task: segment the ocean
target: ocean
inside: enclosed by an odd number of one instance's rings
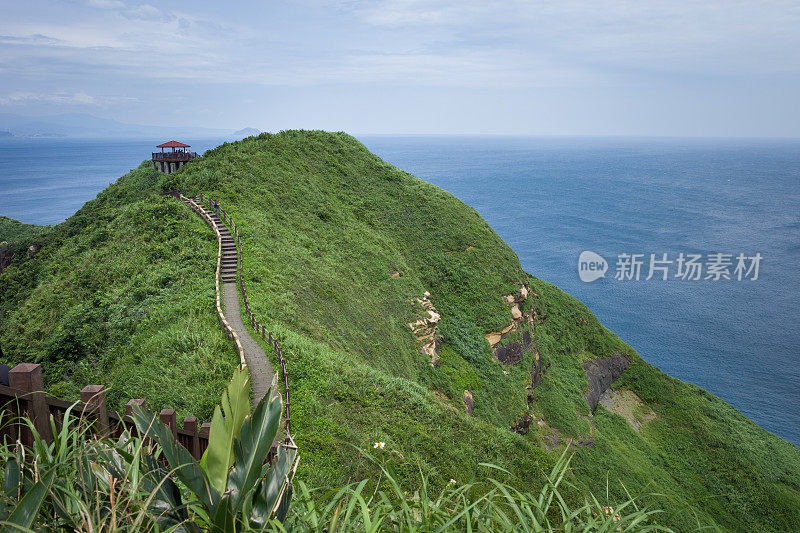
[[[637,350],[642,357],[670,375],[695,384],[721,397],[771,432],[800,446],[800,159],[800,140],[589,138],[571,137],[357,136],[371,151],[393,164],[452,193],[479,212],[518,255],[525,270],[562,288],[585,303],[604,324]],[[49,139],[0,139],[0,213],[29,223],[50,224],[62,221],[109,184],[148,157],[156,142]],[[606,275],[588,283],[580,280],[577,259],[587,249],[606,261]],[[680,260],[694,257],[702,272],[696,281]],[[199,152],[219,144],[223,139],[186,141]],[[631,266],[639,263],[639,277]],[[744,269],[737,269],[740,254]]]

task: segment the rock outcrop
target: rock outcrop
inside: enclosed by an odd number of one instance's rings
[[[589,390],[585,397],[593,414],[600,399],[603,394],[611,385],[628,367],[630,363],[629,359],[623,354],[617,351],[611,356],[598,358],[590,361],[586,361],[583,365],[587,378]]]
[[[602,395],[599,400],[599,404],[608,410],[623,417],[640,434],[644,423],[654,420],[657,416],[636,394],[631,391],[622,389],[616,391],[609,388]]]
[[[407,323],[415,338],[421,345],[418,351],[422,354],[428,356],[430,360],[430,364],[435,367],[439,367],[438,324],[441,318],[430,300],[430,293],[426,291],[422,298],[416,298],[412,305],[418,306],[417,313],[417,321]]]
[[[473,395],[473,391],[465,390],[463,394],[463,398],[462,399],[465,406],[466,410],[469,415],[473,414],[475,406],[475,403]]]
[[[499,344],[503,337],[509,333],[515,331],[525,324],[529,324],[533,325],[535,320],[535,312],[531,311],[525,315],[520,308],[520,304],[526,300],[531,293],[527,287],[523,285],[520,290],[513,294],[503,296],[503,301],[508,304],[512,305],[511,309],[512,320],[509,326],[498,332],[493,332],[485,334],[487,340],[493,349]]]

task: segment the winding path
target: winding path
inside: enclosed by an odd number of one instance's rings
[[[266,353],[259,343],[252,337],[241,318],[241,311],[237,286],[238,258],[236,243],[229,229],[214,212],[210,210],[201,202],[197,202],[192,198],[186,198],[183,202],[192,207],[192,203],[201,210],[199,214],[212,224],[219,237],[221,251],[219,277],[219,283],[225,319],[238,338],[239,343],[242,349],[244,361],[249,371],[253,396],[252,400],[254,408],[266,394],[275,380],[276,376]],[[277,386],[274,390],[276,396],[280,395]]]

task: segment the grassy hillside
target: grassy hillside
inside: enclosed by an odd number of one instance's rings
[[[199,218],[170,198],[161,197],[156,191],[159,175],[144,164],[115,183],[61,225],[40,228],[28,226],[14,234],[4,233],[21,252],[14,254],[12,264],[0,277],[0,342],[8,363],[41,362],[47,387],[53,394],[74,400],[85,384],[99,383],[109,386],[109,399],[118,410],[131,398],[145,398],[152,408],[177,408],[182,416],[192,414],[207,418],[239,357],[217,325],[214,309],[214,276],[217,248],[216,239]],[[25,251],[31,243],[40,250],[30,259]],[[3,230],[14,225],[4,221]]]
[[[5,241],[10,241],[17,242],[34,236],[48,229],[48,226],[40,226],[23,223],[5,216],[0,216],[0,242]]]
[[[363,448],[380,439],[403,457],[409,481],[417,464],[433,472],[434,484],[472,476],[477,461],[496,462],[510,468],[518,484],[530,478],[530,471],[512,463],[541,457],[547,445],[558,442],[547,455],[559,453],[568,439],[593,440],[593,445],[576,447],[575,482],[605,496],[607,478],[612,496],[623,497],[622,481],[629,491],[665,493],[659,504],[670,513],[668,521],[685,529],[710,517],[726,528],[781,530],[800,528],[800,450],[763,430],[722,401],[695,387],[670,378],[640,359],[636,352],[600,324],[585,306],[556,288],[523,272],[515,254],[472,209],[445,192],[383,162],[350,136],[317,132],[285,132],[223,145],[166,182],[190,193],[203,192],[220,198],[238,222],[244,241],[248,289],[256,313],[284,334],[290,357],[296,432],[304,453],[304,475],[312,486],[335,486],[364,469],[350,443]],[[635,393],[655,417],[637,432],[624,418],[599,406],[593,417],[583,396],[588,387],[581,362],[618,353],[627,354],[633,363],[614,386]],[[521,304],[521,311],[538,315],[532,346],[514,366],[493,361],[484,334],[499,331],[512,322],[511,306],[501,299],[525,284],[535,293]],[[419,315],[412,303],[427,290],[439,315],[440,366],[433,369],[406,325]],[[546,370],[530,404],[527,399],[536,349]],[[536,421],[524,438],[507,429],[528,412]],[[462,400],[464,390],[472,391],[476,409],[469,417]]]
[[[65,357],[52,352],[70,344],[57,336],[79,337],[81,350],[72,356],[79,380],[88,380],[99,356],[103,375],[123,376],[133,359],[157,361],[138,368],[139,382],[114,386],[146,389],[152,379],[180,390],[200,371],[213,378],[202,386],[219,391],[226,372],[212,373],[208,366],[230,367],[235,356],[222,337],[213,315],[213,242],[209,231],[183,206],[154,194],[157,187],[214,195],[237,220],[244,244],[246,280],[254,311],[279,334],[289,360],[293,427],[302,452],[300,476],[310,487],[333,488],[351,480],[378,475],[378,469],[360,453],[379,441],[387,443],[379,457],[410,492],[416,488],[422,470],[435,487],[498,475],[478,463],[490,462],[508,470],[504,481],[533,492],[568,442],[575,441],[571,498],[579,499],[586,489],[611,502],[627,499],[625,492],[662,494],[643,498],[667,512],[660,520],[685,531],[713,521],[730,530],[800,530],[800,450],[762,429],[713,395],[660,373],[599,322],[585,306],[557,288],[522,271],[517,256],[472,209],[445,192],[383,162],[349,135],[318,132],[285,132],[222,145],[173,176],[157,176],[143,167],[122,179],[63,225],[44,233],[42,251],[31,260],[22,259],[3,276],[2,333],[3,347],[16,338],[15,358],[38,357],[57,371]],[[623,407],[589,409],[584,362],[623,353],[632,363],[613,386],[625,400]],[[409,326],[427,315],[428,301],[441,319],[431,328],[437,341],[437,367]],[[500,332],[515,325],[497,344],[515,355],[508,366],[494,359],[486,334]],[[88,329],[74,317],[96,324],[116,324],[101,340],[75,334]],[[148,317],[143,328],[122,326],[136,304]],[[529,431],[523,436],[508,429],[520,420],[529,420]],[[503,299],[524,288],[531,293],[512,302]],[[51,384],[69,393],[66,377]],[[104,296],[119,283],[118,300]],[[93,266],[112,257],[115,268]],[[159,375],[162,367],[181,375]],[[470,415],[464,397],[475,403]],[[61,324],[58,334],[48,324]]]

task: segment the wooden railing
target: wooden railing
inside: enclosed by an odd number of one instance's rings
[[[218,243],[218,248],[217,265],[215,275],[216,308],[218,319],[226,335],[233,341],[236,346],[240,361],[240,367],[244,369],[247,365],[243,346],[237,334],[226,318],[223,311],[221,303],[220,277],[221,271],[222,243],[222,238],[218,226],[194,198],[183,196],[179,191],[170,191],[169,194],[178,198],[189,206],[194,211],[203,218],[206,223],[213,229],[217,237]],[[199,202],[203,202],[201,193]]]
[[[267,329],[265,325],[257,319],[250,306],[243,274],[244,268],[242,243],[237,224],[224,208],[220,208],[219,213],[221,220],[225,222],[235,240],[237,249],[237,280],[244,302],[244,307],[251,327],[273,350],[278,359],[283,377],[285,412],[285,444],[295,446],[291,432],[290,407],[290,394],[286,361],[281,347],[277,341],[273,332]],[[201,204],[208,203],[209,209],[214,210],[214,203],[212,199],[205,197],[201,192],[199,199]]]
[[[152,160],[155,161],[175,162],[184,161],[188,161],[199,157],[196,152],[156,152],[152,154]]]
[[[50,421],[51,416],[58,432],[68,409],[74,405],[72,412],[91,423],[92,431],[99,436],[117,438],[126,430],[135,435],[139,433],[131,417],[134,405],[144,407],[144,399],[132,399],[127,403],[125,416],[108,410],[106,404],[106,388],[102,385],[88,385],[80,392],[81,402],[70,402],[46,395],[44,391],[41,364],[22,363],[9,370],[9,386],[0,385],[0,411],[3,420],[0,426],[0,439],[13,442],[18,439],[28,447],[33,446],[34,438],[28,426],[20,421],[20,417],[25,417],[31,421],[40,437],[52,443],[53,437]],[[175,409],[162,409],[159,415],[160,421],[170,428],[177,441],[187,449],[195,459],[200,459],[208,445],[210,423],[204,423],[198,427],[198,418],[191,416],[184,418],[182,428],[178,427]]]

